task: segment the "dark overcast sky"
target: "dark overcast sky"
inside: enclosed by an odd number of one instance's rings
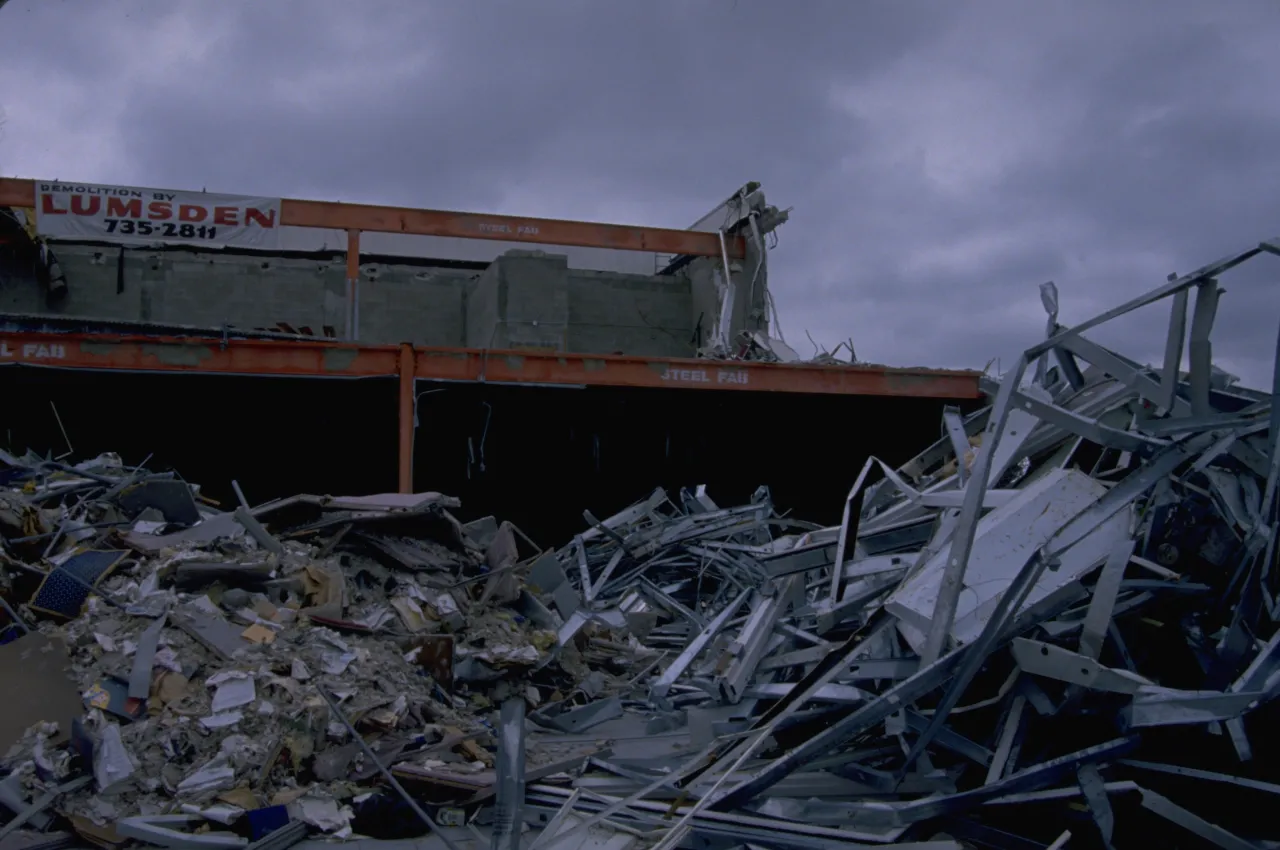
[[[1081,320],[1182,272],[1280,233],[1280,4],[1272,0],[685,0],[267,0],[13,0],[0,11],[0,173],[24,176],[435,207],[684,227],[745,181],[761,180],[772,203],[795,209],[774,256],[771,281],[788,341],[808,356],[805,329],[827,347],[851,336],[861,358],[900,365],[981,366],[1037,341],[1045,326],[1036,285],[1056,280],[1065,324]],[[1215,340],[1218,364],[1256,386],[1269,382],[1280,303],[1280,261],[1265,258],[1228,277]],[[1094,337],[1142,361],[1159,359],[1167,314],[1163,304]]]

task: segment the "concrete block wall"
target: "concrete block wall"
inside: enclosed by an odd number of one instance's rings
[[[701,347],[714,345],[714,334],[719,315],[719,300],[716,276],[719,264],[707,258],[699,258],[688,264],[684,270],[689,281],[690,297],[690,315],[691,337],[697,336],[697,345]]]
[[[710,261],[696,261],[687,272],[664,277],[569,268],[566,256],[518,249],[501,256],[482,272],[392,263],[363,263],[359,291],[359,340],[365,343],[484,348],[536,348],[582,353],[618,353],[659,357],[683,357],[695,355],[694,327],[702,310],[704,344],[714,323],[714,288],[710,283]],[[28,266],[0,263],[0,312],[38,314],[217,327],[274,328],[281,322],[322,336],[326,325],[342,336],[346,323],[346,275],[344,258],[261,257],[231,254],[129,249],[124,254],[123,275],[118,275],[119,248],[59,243],[54,250],[67,280],[68,297],[51,305]]]
[[[693,340],[692,293],[689,279],[683,276],[662,276],[624,275],[584,270],[571,270],[568,279],[569,303],[569,351],[581,353],[614,353],[644,356],[691,357],[697,353]]]
[[[464,301],[466,288],[476,277],[477,272],[447,269],[434,269],[392,264],[366,264],[361,267],[359,290],[359,341],[377,344],[394,344],[405,342],[423,346],[460,347],[465,346]],[[341,308],[345,310],[345,278]],[[344,327],[341,323],[337,328],[340,335]]]
[[[568,257],[535,251],[514,250],[496,259],[466,290],[465,346],[472,348],[498,348],[568,350]]]
[[[0,311],[9,313],[42,314],[50,313],[77,316],[93,316],[109,319],[137,321],[143,308],[141,265],[126,263],[126,284],[122,293],[118,293],[117,272],[118,249],[94,249],[78,246],[67,246],[58,252],[59,261],[68,280],[75,279],[80,285],[71,288],[67,298],[55,306],[50,306],[44,290],[35,280],[33,268],[27,263],[6,261],[0,267]]]
[[[692,356],[691,291],[688,279],[682,276],[659,277],[570,269],[564,256],[533,251],[512,251],[497,259],[466,291],[466,346],[474,348],[535,348],[581,353],[621,353],[645,356]]]
[[[31,279],[13,278],[0,283],[0,311],[209,326],[270,327],[283,320],[296,327],[309,326],[319,335],[324,325],[343,328],[344,274],[341,261],[256,258],[221,254],[125,250],[121,269],[120,249],[61,244],[54,250],[68,284],[66,299],[49,305],[42,290]]]
[[[297,329],[308,328],[322,336],[327,325],[340,337],[345,331],[347,307],[345,259],[258,258],[232,254],[126,250],[122,275],[118,272],[119,249],[60,244],[54,249],[68,284],[68,297],[52,305],[26,268],[0,269],[0,312],[41,314],[214,327],[275,328],[281,321]],[[359,293],[362,341],[457,347],[463,345],[463,292],[475,272],[396,265],[365,264]]]
[[[281,321],[295,328],[310,327],[318,335],[327,324],[341,334],[344,324],[344,283],[341,263],[278,258],[236,258],[223,255],[170,253],[126,256],[125,290],[114,297],[137,303],[139,320],[174,324],[227,325],[248,328],[274,326]],[[58,255],[66,272],[71,302],[78,296],[78,270],[63,259],[64,253]],[[115,277],[109,263],[109,277]],[[94,303],[101,303],[101,291]]]

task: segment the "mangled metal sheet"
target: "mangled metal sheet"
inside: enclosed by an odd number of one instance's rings
[[[1003,593],[1024,563],[1060,529],[1107,493],[1107,487],[1074,469],[1055,469],[1018,492],[1017,498],[1006,502],[983,517],[978,524],[951,635],[962,644],[972,642],[980,633]],[[1060,554],[1058,569],[1045,572],[1027,597],[1024,606],[1030,606],[1082,576],[1103,561],[1116,542],[1129,534],[1129,516],[1118,514]],[[934,555],[885,601],[885,608],[911,629],[903,634],[910,641],[928,631],[946,563],[951,557],[950,543]]]

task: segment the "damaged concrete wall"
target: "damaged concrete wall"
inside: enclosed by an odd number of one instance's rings
[[[416,345],[456,347],[464,345],[465,289],[477,274],[473,271],[427,268],[386,264],[366,264],[361,267],[359,322],[361,342],[376,343],[410,342]],[[339,313],[345,309],[345,297],[339,300]],[[344,324],[340,322],[336,327],[340,335]],[[340,259],[338,265],[345,268]]]
[[[172,324],[273,328],[282,323],[323,336],[326,326],[341,334],[345,324],[345,264],[343,260],[264,257],[212,253],[140,251],[90,246],[60,245],[56,256],[69,285],[66,298],[53,304],[31,275],[28,266],[12,265],[0,277],[0,312],[55,315]],[[409,341],[424,345],[461,345],[462,289],[473,272],[371,264],[362,268],[361,321],[367,340],[385,342]]]
[[[583,270],[570,270],[568,279],[569,301],[569,350],[575,352],[623,353],[644,356],[696,356],[692,320],[692,286],[686,276],[657,276],[625,275]]]
[[[661,277],[570,269],[566,257],[537,251],[513,251],[499,258],[467,288],[466,346],[474,348],[532,348],[574,352],[613,353],[660,356],[693,356],[696,352],[691,340],[691,286],[685,276]]]
[[[731,261],[730,267],[733,290],[733,304],[727,336],[732,350],[742,330],[768,332],[769,325],[767,303],[767,265],[760,263],[761,254],[752,241],[748,239],[746,257],[742,260]],[[691,282],[691,329],[698,329],[703,345],[711,345],[720,311],[720,297],[716,279],[723,274],[723,262],[713,258],[699,258],[692,261],[684,270]]]
[[[719,329],[724,295],[720,290],[726,273],[724,260],[719,257],[694,258],[684,269],[691,282],[692,307],[691,320],[699,348],[721,349],[718,356],[731,354],[739,349],[744,332],[769,334],[771,313],[768,289],[768,250],[765,239],[789,218],[789,212],[769,205],[758,183],[750,183],[691,226],[691,230],[709,233],[721,232],[745,239],[745,257],[730,262],[727,274],[732,304],[725,318],[727,327]]]
[[[485,271],[378,262],[361,265],[359,320],[361,342],[483,348],[536,348],[593,353],[622,353],[646,356],[694,356],[695,286],[688,274],[652,276],[570,268],[565,255],[517,249],[498,258]],[[343,333],[346,323],[346,278],[344,257],[262,257],[237,254],[129,249],[101,246],[61,244],[54,248],[69,289],[66,297],[53,303],[35,276],[30,260],[0,261],[0,312],[67,316],[171,324],[276,329],[281,323],[319,335]]]
[[[542,252],[518,250],[510,252],[494,261],[476,280],[467,292],[466,346],[474,348],[505,348],[566,350],[568,317],[567,258],[562,255],[548,255]]]

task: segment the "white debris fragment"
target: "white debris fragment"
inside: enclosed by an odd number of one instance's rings
[[[363,615],[353,619],[352,622],[362,625],[372,630],[376,630],[380,628],[388,622],[394,619],[395,615],[389,607],[384,605],[379,605],[373,607]]]
[[[315,628],[313,631],[314,636],[328,643],[333,647],[344,652],[350,651],[350,645],[336,633],[329,629],[325,628]]]
[[[212,700],[211,711],[216,715],[252,703],[256,698],[256,691],[253,677],[248,672],[234,671],[224,671],[208,678],[205,684],[217,687]]]
[[[181,780],[177,787],[179,795],[194,796],[231,788],[235,783],[235,770],[228,765],[228,758],[226,754],[221,754]]]
[[[434,609],[439,619],[451,628],[455,630],[459,629],[465,624],[465,620],[456,601],[448,591],[443,591],[428,600],[428,604]]]
[[[132,776],[137,767],[129,751],[122,742],[119,724],[109,722],[101,732],[99,741],[94,749],[94,771],[95,779],[99,792],[104,791]]]
[[[240,722],[243,718],[243,713],[239,711],[230,711],[211,715],[200,719],[200,722],[203,727],[210,730],[233,726]]]
[[[348,838],[351,834],[350,822],[354,814],[353,810],[346,806],[339,807],[335,799],[313,795],[307,795],[297,800],[290,806],[296,818],[338,838]]]
[[[222,616],[222,610],[206,595],[202,595],[188,603],[187,607],[194,609],[200,612],[221,618]]]
[[[497,645],[476,653],[472,656],[489,664],[516,664],[529,665],[536,664],[541,657],[535,646],[528,645],[517,647],[506,645]]]
[[[226,804],[204,807],[195,804],[187,803],[181,805],[181,811],[186,814],[197,815],[212,821],[226,825],[231,825],[245,813],[244,809]]]
[[[159,580],[159,570],[153,568],[137,587],[137,598],[143,598],[151,596],[160,592]]]
[[[56,722],[46,722],[38,725],[36,732],[36,739],[32,753],[32,758],[38,768],[47,774],[57,776],[63,776],[66,772],[65,768],[70,759],[69,754],[64,751],[49,751],[49,743],[51,738],[58,734],[59,726]]]
[[[358,657],[352,652],[338,652],[327,650],[321,655],[321,668],[328,675],[340,675],[345,672],[347,668]]]
[[[172,647],[162,647],[157,651],[153,661],[153,667],[160,668],[176,673],[182,673],[183,669],[175,651]]]

